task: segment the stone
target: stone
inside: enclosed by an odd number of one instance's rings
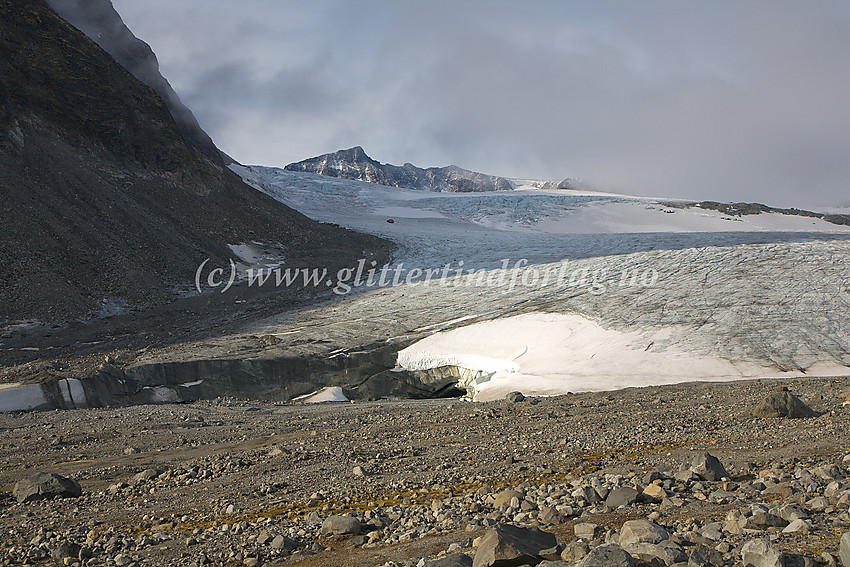
[[[534,528],[527,528],[504,524],[498,524],[489,528],[482,537],[473,559],[473,567],[483,567],[517,565],[525,563],[534,564],[539,563],[542,558],[541,551],[549,549],[557,545],[556,535]]]
[[[81,546],[73,542],[63,541],[51,552],[52,557],[57,560],[62,560],[65,558],[77,558],[81,550]]]
[[[128,447],[123,450],[125,455],[133,455],[138,454],[141,452],[139,448],[133,447]]]
[[[513,403],[523,402],[526,398],[521,392],[517,391],[513,391],[506,394],[505,399]]]
[[[43,499],[48,499],[56,497],[69,498],[81,497],[82,491],[80,485],[74,480],[52,473],[38,472],[17,482],[13,489],[13,494],[19,503],[28,502]]]
[[[639,562],[658,567],[672,565],[676,563],[684,563],[688,561],[688,557],[681,548],[676,545],[671,543],[663,545],[648,543],[637,543],[622,546],[628,553]]]
[[[147,469],[133,476],[131,482],[133,484],[137,484],[141,483],[146,482],[155,478],[161,474],[160,470],[152,469]]]
[[[722,553],[703,544],[700,544],[691,549],[690,555],[688,561],[688,567],[711,567],[723,565],[723,557]]]
[[[497,509],[510,506],[512,499],[515,498],[522,500],[524,496],[520,492],[511,489],[507,489],[502,491],[495,496],[494,507]]]
[[[290,550],[296,547],[295,541],[282,535],[276,535],[271,541],[271,547],[278,550],[283,549]]]
[[[794,520],[790,523],[784,528],[783,527],[782,533],[808,533],[812,529],[812,525],[807,521],[803,519],[799,518]]]
[[[695,455],[690,466],[690,470],[704,480],[709,481],[718,481],[730,476],[720,461],[716,457],[706,452]]]
[[[757,539],[747,542],[741,549],[741,556],[744,567],[783,567],[782,556],[781,552],[767,539]]]
[[[597,547],[590,551],[586,557],[585,556],[575,567],[635,567],[635,562],[632,556],[621,547],[617,545],[610,544]]]
[[[659,525],[647,520],[631,520],[625,522],[620,531],[619,542],[621,546],[636,543],[646,543],[657,544],[670,538],[667,531]]]
[[[441,558],[428,561],[425,563],[426,567],[472,567],[473,563],[473,559],[469,556],[463,553],[455,553]]]
[[[841,562],[844,567],[850,567],[850,532],[846,532],[840,537],[839,550],[839,555]]]
[[[587,541],[591,541],[601,536],[604,530],[601,526],[591,523],[579,523],[574,526],[574,533],[577,538]]]
[[[572,492],[572,496],[577,499],[586,501],[592,503],[597,503],[601,501],[601,499],[598,493],[595,489],[590,486],[585,485],[577,488]]]
[[[368,476],[368,471],[362,466],[358,465],[354,467],[353,468],[352,473],[353,471],[354,476],[363,477]]]
[[[246,567],[258,567],[260,563],[258,559],[254,557],[249,557],[245,559],[244,558],[243,565]]]
[[[785,387],[773,392],[760,402],[756,408],[752,411],[752,416],[760,418],[806,418],[817,417],[818,413],[813,410],[792,393]]]
[[[540,520],[545,523],[550,524],[558,524],[562,522],[562,518],[560,513],[555,509],[551,507],[545,506],[540,510],[539,516]]]
[[[640,494],[640,492],[633,488],[629,487],[621,487],[613,490],[609,493],[605,501],[605,505],[610,508],[615,509],[621,506],[626,506],[636,502]]]
[[[357,535],[361,532],[362,528],[360,521],[354,517],[336,515],[328,517],[322,524],[320,531],[321,534],[346,535]]]
[[[787,526],[789,522],[778,516],[777,516],[768,512],[758,511],[748,518],[744,527],[748,529],[765,530],[772,527],[778,527],[783,528]]]
[[[667,494],[664,488],[658,484],[651,484],[645,488],[642,494],[648,500],[654,502],[659,502],[665,498]]]
[[[589,553],[590,549],[586,543],[579,541],[567,544],[561,554],[561,559],[570,563],[574,563],[581,560]]]
[[[798,504],[791,504],[787,504],[781,507],[779,511],[780,516],[787,521],[792,522],[798,519],[808,519],[808,512]]]

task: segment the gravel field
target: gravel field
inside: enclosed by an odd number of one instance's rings
[[[665,565],[698,560],[707,553],[711,564],[742,564],[742,546],[753,539],[781,553],[781,565],[831,563],[838,557],[839,538],[850,526],[850,474],[847,461],[850,409],[842,407],[850,378],[703,383],[482,403],[457,400],[361,402],[305,405],[266,403],[225,398],[180,405],[144,406],[0,415],[1,564],[132,565],[421,565],[510,564],[486,561],[484,533],[496,538],[505,525],[539,528],[558,539],[546,558],[588,565],[598,559],[589,550],[631,549],[637,564]],[[16,483],[40,470],[78,481],[82,496],[20,501]],[[801,419],[753,417],[752,412],[761,400],[785,385],[820,415]],[[650,520],[666,533],[663,558],[640,555],[625,521]],[[705,451],[718,458],[727,472],[716,479],[689,465]],[[661,543],[638,538],[637,543],[660,547]]]

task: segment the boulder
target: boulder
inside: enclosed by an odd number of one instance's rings
[[[622,527],[620,532],[619,541],[620,545],[624,547],[629,544],[640,543],[646,543],[657,544],[670,538],[667,531],[659,525],[647,520],[631,520],[625,522]]]
[[[526,398],[520,391],[514,391],[507,394],[506,395],[505,399],[513,403],[523,402]]]
[[[362,528],[360,521],[355,518],[347,516],[337,516],[329,516],[322,524],[320,531],[321,534],[346,535],[357,535],[361,532]]]
[[[82,493],[80,485],[74,480],[52,473],[39,472],[21,480],[14,486],[13,494],[19,503],[27,502],[42,499],[48,499],[56,497],[71,498],[79,497]]]
[[[137,484],[141,483],[146,482],[155,478],[161,474],[160,470],[154,469],[147,469],[133,476],[131,480],[131,484]]]
[[[839,550],[839,555],[842,563],[844,567],[850,567],[850,532],[847,532],[842,535],[840,539]]]
[[[515,490],[507,489],[500,492],[495,496],[494,507],[497,509],[510,506],[510,504],[513,498],[516,498],[522,501],[524,497],[521,493]]]
[[[768,539],[755,539],[746,543],[741,549],[742,562],[744,567],[783,567],[782,554]]]
[[[461,553],[456,553],[437,559],[431,560],[426,562],[426,567],[472,567],[473,563],[473,559],[468,555]]]
[[[813,410],[795,395],[789,391],[787,387],[783,387],[769,395],[759,403],[752,413],[753,417],[766,418],[808,418],[815,417],[819,414]]]
[[[586,557],[585,556],[575,567],[635,567],[635,562],[632,556],[621,547],[617,545],[610,544],[597,547],[590,551]]]
[[[623,506],[629,505],[633,503],[637,500],[641,493],[637,490],[631,487],[621,487],[613,490],[609,493],[605,501],[606,506],[613,509]]]
[[[587,541],[591,541],[601,536],[604,531],[602,527],[596,524],[584,522],[586,523],[579,523],[574,525],[574,533],[577,538]]]
[[[731,476],[725,469],[722,463],[716,457],[706,452],[695,455],[691,463],[690,470],[703,479],[707,481],[718,481],[725,477]]]
[[[777,527],[784,528],[790,523],[781,517],[764,511],[755,511],[752,516],[748,518],[744,527],[748,529],[765,530],[772,527]]]
[[[629,554],[641,563],[657,567],[668,566],[678,563],[684,563],[688,561],[688,557],[681,548],[673,543],[662,545],[647,543],[635,543],[622,546]]]
[[[703,544],[700,544],[691,549],[688,561],[688,567],[712,567],[724,564],[722,553]]]
[[[504,524],[498,524],[489,528],[482,537],[473,560],[473,567],[504,567],[525,564],[537,564],[543,559],[541,552],[557,546],[556,535],[534,528],[527,528]]]

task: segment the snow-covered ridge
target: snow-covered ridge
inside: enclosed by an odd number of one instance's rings
[[[571,180],[565,180],[559,183],[545,181],[517,180],[471,171],[455,166],[421,168],[409,163],[399,166],[381,163],[369,157],[360,145],[352,148],[322,155],[287,165],[286,171],[315,173],[328,177],[362,181],[393,187],[440,192],[510,191],[521,186],[551,189],[564,189],[571,188]]]

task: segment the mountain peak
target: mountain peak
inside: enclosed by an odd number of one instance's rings
[[[514,189],[514,185],[509,179],[466,170],[454,165],[424,169],[409,163],[399,166],[382,163],[368,156],[360,145],[351,148],[322,155],[287,165],[284,169],[291,171],[314,173],[327,176],[364,181],[394,187],[431,191],[458,192],[504,191]]]

